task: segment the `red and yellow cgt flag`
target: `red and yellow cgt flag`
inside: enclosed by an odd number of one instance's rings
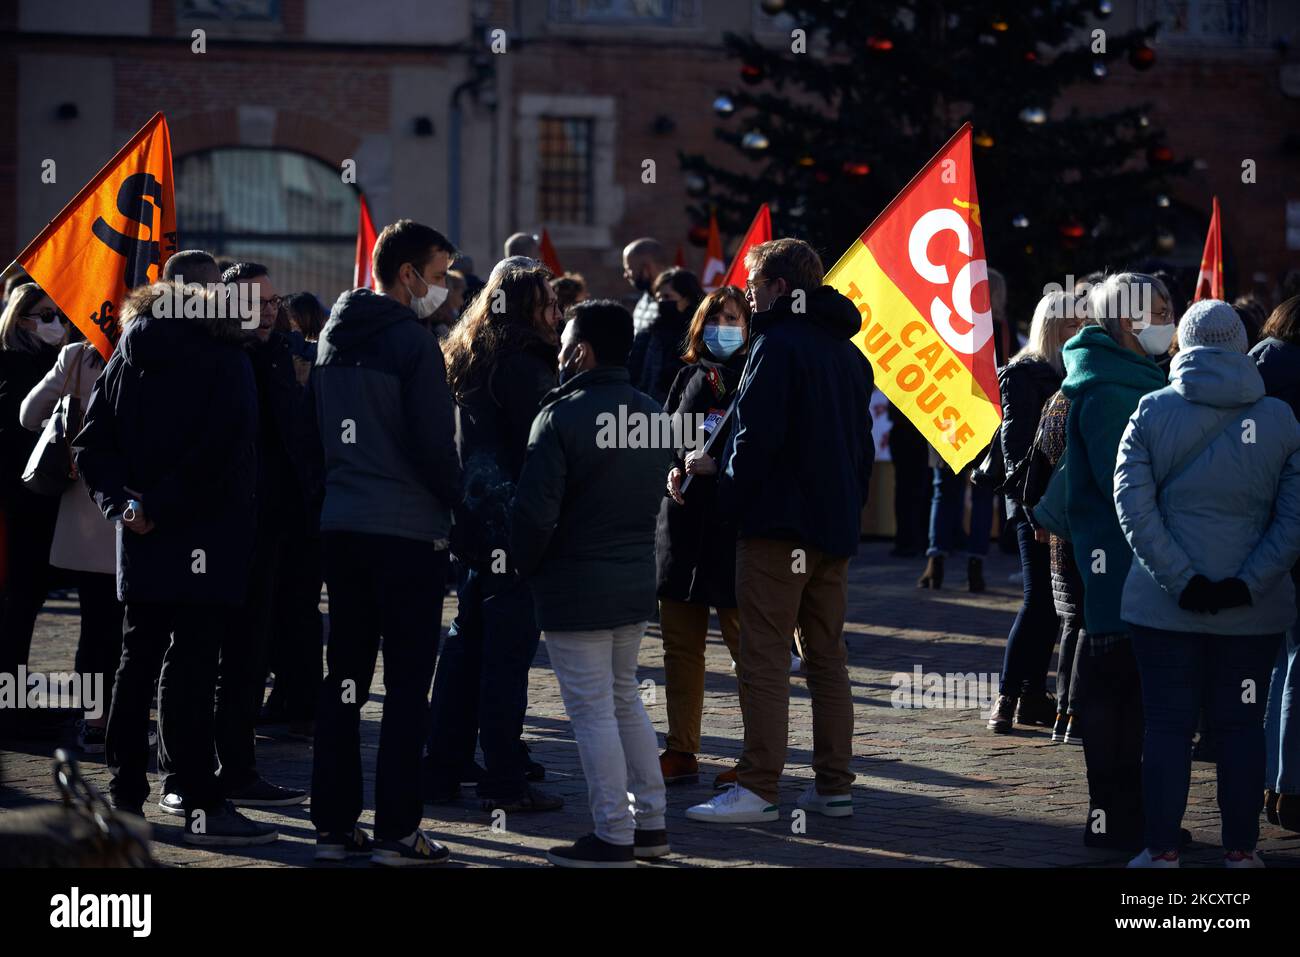
[[[95,176],[21,253],[16,260],[107,359],[118,339],[118,308],[127,291],[160,278],[163,263],[177,249],[171,144],[164,114],[158,112]]]
[[[1193,301],[1198,301],[1209,298],[1223,300],[1225,295],[1223,271],[1222,238],[1219,202],[1216,195],[1212,200],[1212,212]]]
[[[826,282],[854,301],[863,318],[854,342],[872,362],[876,386],[911,420],[952,469],[959,471],[986,446],[1001,422],[992,321],[978,199],[973,171],[970,124],[964,125],[874,221],[827,275]]]

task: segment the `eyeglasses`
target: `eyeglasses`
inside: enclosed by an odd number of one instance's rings
[[[269,298],[262,302],[262,308],[278,313],[285,304],[287,298],[277,295]]]
[[[762,279],[756,282],[751,279],[746,281],[745,286],[746,294],[753,294],[759,286],[765,285],[772,280],[766,279]]]
[[[63,318],[57,309],[50,308],[42,310],[38,312],[25,315],[24,318],[29,319],[34,321],[38,320],[44,323],[49,323]]]

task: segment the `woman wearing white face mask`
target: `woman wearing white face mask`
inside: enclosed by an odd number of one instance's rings
[[[30,283],[15,288],[0,320],[0,508],[4,534],[3,575],[3,601],[0,610],[0,673],[15,674],[17,667],[27,662],[35,619],[44,603],[49,577],[49,555],[60,498],[37,495],[24,488],[21,477],[38,435],[23,428],[19,420],[20,403],[56,362],[59,347],[66,338],[66,324],[57,307],[37,284]]]
[[[709,435],[700,435],[692,450],[680,449],[668,477],[668,495],[661,506],[656,531],[657,592],[664,645],[668,730],[660,765],[666,784],[687,783],[697,779],[705,670],[705,649],[710,607],[716,608],[722,634],[734,659],[738,659],[739,617],[735,592],[735,527],[720,525],[712,515],[716,481],[714,460],[698,449],[720,428],[724,431],[712,439],[713,448],[722,449],[730,423],[718,424],[734,398],[746,357],[750,311],[741,290],[727,285],[707,295],[691,318],[682,359],[689,364],[676,375],[664,407],[666,412],[679,414],[692,424],[701,419]],[[686,494],[680,488],[688,472],[694,475]]]

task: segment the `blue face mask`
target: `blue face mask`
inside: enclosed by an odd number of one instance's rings
[[[730,358],[744,343],[744,330],[737,326],[723,326],[716,324],[706,324],[703,330],[704,342],[714,356],[720,360],[724,361]]]

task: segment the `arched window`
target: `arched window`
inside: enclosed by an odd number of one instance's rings
[[[327,309],[342,291],[351,288],[360,193],[342,182],[339,170],[313,157],[286,150],[237,147],[212,149],[183,156],[175,164],[177,222],[182,248],[203,248],[220,258],[259,262],[268,268],[272,282],[282,295],[306,290],[318,296]]]

